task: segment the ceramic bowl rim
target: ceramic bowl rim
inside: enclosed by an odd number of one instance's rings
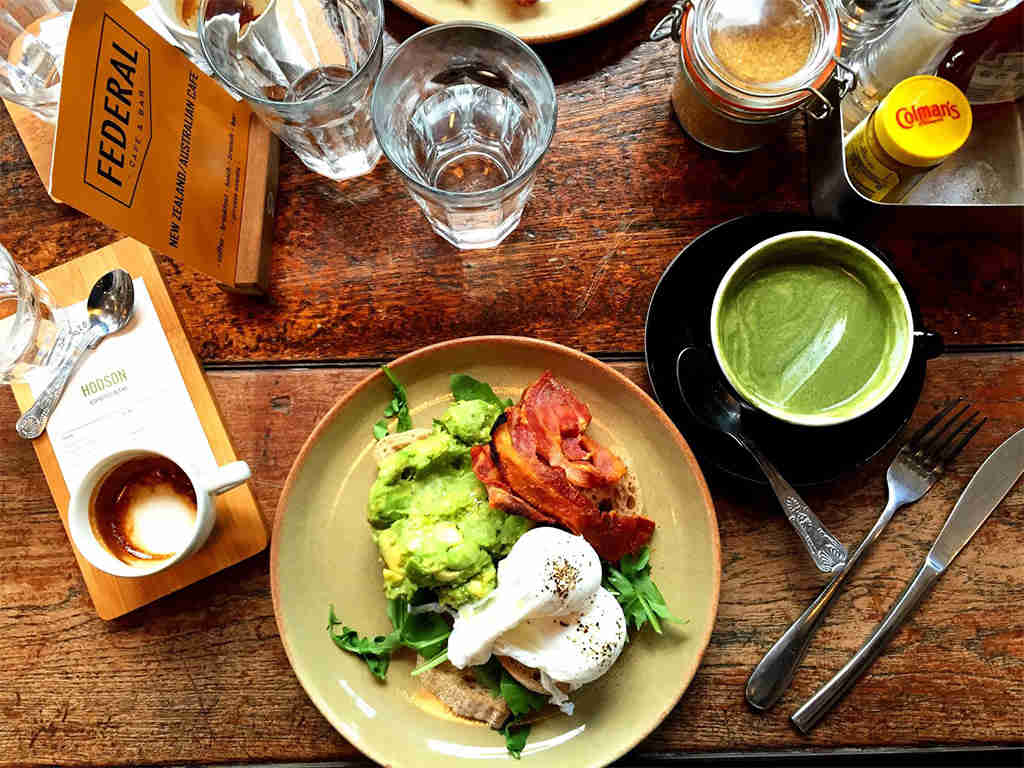
[[[871,411],[887,399],[903,379],[913,356],[915,332],[914,318],[908,297],[900,281],[886,263],[868,247],[848,237],[828,231],[803,229],[784,232],[762,240],[750,247],[734,261],[718,284],[713,300],[710,315],[710,330],[711,344],[718,367],[733,388],[747,404],[758,410],[786,422],[802,426],[833,426],[851,421]],[[746,396],[725,364],[716,330],[722,302],[726,289],[734,276],[742,267],[765,249],[783,241],[801,239],[810,237],[841,242],[851,250],[868,259],[876,268],[880,269],[896,288],[906,323],[906,342],[904,354],[897,371],[890,374],[885,387],[876,391],[870,398],[849,412],[837,417],[826,414],[796,414]]]

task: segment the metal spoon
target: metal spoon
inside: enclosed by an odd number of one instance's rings
[[[679,354],[676,367],[677,385],[684,402],[696,418],[707,426],[730,436],[755,459],[766,476],[789,521],[800,537],[817,568],[827,574],[844,566],[847,559],[847,550],[825,527],[809,507],[745,432],[742,423],[743,407],[723,384],[720,373],[707,351],[696,347],[686,347]]]
[[[30,408],[21,416],[16,425],[17,434],[26,439],[33,439],[41,435],[71,376],[86,351],[95,348],[105,337],[122,329],[131,318],[134,302],[134,289],[132,279],[128,272],[118,269],[105,274],[94,284],[87,302],[89,325],[85,331],[75,335],[71,342],[73,347],[58,369],[54,377]]]

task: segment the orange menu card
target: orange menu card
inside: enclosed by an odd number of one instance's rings
[[[50,194],[156,249],[210,275],[229,287],[258,287],[260,276],[239,280],[240,261],[264,260],[270,243],[265,231],[272,213],[277,159],[276,142],[244,101],[235,101],[216,81],[201,72],[178,50],[170,45],[118,0],[92,0],[76,4],[66,49],[59,116],[50,175]],[[273,164],[268,183],[268,153]]]

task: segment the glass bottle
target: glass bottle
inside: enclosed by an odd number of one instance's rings
[[[952,82],[965,93],[971,104],[991,104],[1017,100],[1024,96],[1024,4],[994,20],[983,29],[958,39],[939,65],[936,74]]]
[[[1016,7],[1022,0],[915,0],[888,32],[866,49],[854,65],[858,78],[857,88],[843,100],[842,109],[844,128],[849,130],[864,119],[896,84],[912,75],[933,72],[958,37],[981,29],[992,19]]]
[[[836,5],[841,28],[842,42],[839,58],[844,62],[854,62],[864,47],[884,34],[896,21],[912,0],[837,0]]]

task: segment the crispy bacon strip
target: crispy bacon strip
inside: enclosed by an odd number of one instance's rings
[[[519,407],[508,410],[507,420],[495,429],[492,437],[493,455],[498,463],[490,462],[514,494],[522,498],[531,508],[551,517],[555,522],[584,537],[604,559],[617,563],[626,554],[635,551],[649,542],[654,530],[654,522],[640,515],[625,515],[614,512],[601,512],[594,503],[569,482],[564,471],[546,464],[538,456],[535,436]],[[481,463],[480,472],[474,460],[474,468],[479,478],[482,472],[494,476]]]
[[[625,464],[613,453],[608,449],[585,435],[582,435],[579,439],[582,447],[586,452],[595,474],[599,477],[608,481],[604,485],[611,485],[620,481],[625,474],[626,470]]]
[[[653,535],[655,524],[652,520],[641,515],[629,514],[620,514],[616,512],[602,513],[588,529],[581,533],[600,556],[612,563],[616,563],[625,555],[636,551],[649,543]]]
[[[581,442],[582,437],[579,436],[563,438],[562,443],[562,450],[567,459],[571,461],[585,461],[589,460],[590,454],[583,446]]]
[[[489,504],[496,509],[515,514],[546,524],[557,524],[557,520],[541,512],[513,493],[511,488],[505,481],[500,471],[493,462],[491,444],[473,446],[471,450],[472,467],[475,474],[487,488]]]
[[[529,504],[555,519],[579,535],[585,526],[583,518],[588,514],[601,514],[592,503],[567,481],[565,473],[544,463],[537,455],[535,438],[518,407],[508,410],[508,419],[494,430],[492,437],[494,453],[503,477],[511,489]]]
[[[487,486],[489,502],[493,507],[543,523],[559,525],[585,538],[603,559],[614,562],[646,545],[651,539],[655,526],[654,522],[643,516],[614,511],[604,512],[578,489],[612,485],[620,481],[626,471],[625,465],[615,454],[584,434],[591,421],[590,409],[550,374],[546,372],[527,389],[518,404],[508,409],[493,430],[490,444],[473,447],[471,454],[474,473]]]
[[[577,487],[590,488],[612,485],[618,482],[626,472],[625,465],[607,449],[582,435],[592,420],[589,408],[547,371],[524,392],[519,406],[534,434],[538,453],[549,465],[563,469],[568,481]]]

